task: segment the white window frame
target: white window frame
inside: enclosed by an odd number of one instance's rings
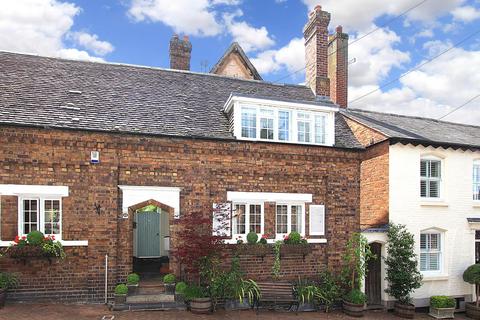
[[[305,214],[305,203],[301,202],[278,202],[276,203],[275,204],[275,224],[274,228],[275,232],[275,239],[280,240],[282,240],[284,236],[285,236],[291,233],[291,224],[292,218],[291,220],[292,215],[291,210],[292,206],[300,206],[302,209],[302,225],[301,232],[298,232],[303,236],[305,236],[305,223],[306,225],[305,219],[306,215]],[[286,205],[287,207],[287,233],[277,233],[277,206],[281,206],[279,205]]]
[[[241,201],[243,202],[233,202],[232,205],[233,210],[235,210],[236,206],[239,205],[245,205],[245,234],[241,234],[233,232],[236,231],[236,226],[234,226],[234,222],[233,218],[234,214],[232,216],[232,231],[233,239],[241,238],[245,241],[250,229],[250,205],[260,205],[261,209],[261,232],[256,234],[258,234],[260,238],[264,233],[264,203],[260,202],[252,202],[244,201],[246,202]]]
[[[419,241],[419,263],[418,267],[421,273],[425,276],[435,276],[442,275],[444,272],[445,238],[445,232],[435,229],[425,230],[420,232]],[[439,240],[440,249],[432,253],[438,253],[439,257],[438,260],[439,266],[439,270],[421,270],[421,257],[422,253],[428,254],[431,250],[426,251],[421,248],[421,237],[422,233],[427,235],[432,234],[438,234],[440,239]]]
[[[46,195],[39,196],[18,196],[18,230],[17,234],[20,236],[25,236],[24,229],[24,200],[38,200],[38,211],[37,216],[38,230],[46,235],[54,235],[58,240],[62,239],[62,230],[63,224],[62,222],[63,218],[62,197],[52,196],[44,196]],[[54,200],[59,201],[59,209],[60,213],[59,226],[59,234],[45,234],[45,200]]]
[[[473,161],[472,172],[472,195],[473,201],[478,202],[480,203],[480,192],[476,193],[475,190],[480,190],[480,160],[475,160]],[[477,169],[477,175],[474,174]],[[479,180],[475,180],[476,177]]]
[[[419,198],[423,200],[430,201],[442,201],[443,197],[443,185],[444,167],[444,163],[443,159],[435,156],[423,156],[420,158],[419,165],[419,169],[421,169],[421,162],[424,161],[438,161],[440,164],[440,172],[439,170],[440,177],[438,178],[426,177],[422,177],[421,174],[421,170],[418,171],[420,180],[419,187]],[[434,197],[426,196],[424,198],[421,194],[421,182],[423,181],[438,181],[439,188],[438,189],[438,197]],[[428,184],[427,182],[427,195],[428,195],[429,191]]]
[[[259,111],[257,107],[253,106],[242,106],[241,110],[240,111],[240,136],[244,139],[258,139],[259,137]],[[244,128],[242,121],[243,123],[243,109],[249,109],[249,110],[254,112],[255,114],[255,128],[251,127],[244,127],[248,129],[249,130],[255,129],[255,136],[254,138],[250,137],[244,137],[243,134],[243,128]]]
[[[282,143],[288,143],[325,146],[333,146],[335,142],[335,112],[324,108],[305,108],[305,109],[290,107],[290,108],[283,105],[278,107],[264,104],[244,103],[235,103],[233,112],[234,122],[233,133],[239,140],[260,141],[264,141]],[[245,137],[242,134],[242,108],[255,109],[256,119],[256,131],[255,138]],[[260,120],[261,116],[261,110],[266,110],[273,111],[273,123],[274,135],[273,139],[262,139],[261,136]],[[297,117],[298,113],[302,113],[309,116],[310,129],[309,142],[298,141],[298,121],[302,121]],[[289,112],[289,128],[288,132],[289,140],[279,140],[279,112]],[[325,119],[324,131],[325,143],[316,143],[316,127],[315,125],[317,116],[323,116]]]

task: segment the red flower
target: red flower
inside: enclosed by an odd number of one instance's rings
[[[28,238],[26,236],[22,236],[21,239],[22,240],[26,240]]]
[[[18,244],[20,239],[19,238],[18,234],[17,236],[15,236],[14,242]]]
[[[55,240],[55,236],[53,234],[51,237],[52,240]]]
[[[261,238],[264,239],[268,239],[268,235],[267,234],[263,234]]]

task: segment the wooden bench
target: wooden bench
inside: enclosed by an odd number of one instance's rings
[[[292,284],[288,282],[257,282],[261,295],[259,299],[254,302],[254,309],[255,307],[258,314],[259,307],[270,306],[288,306],[291,311],[294,306],[297,314],[299,306],[299,303],[294,294]]]

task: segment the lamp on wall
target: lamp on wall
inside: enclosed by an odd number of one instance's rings
[[[100,215],[101,211],[101,205],[96,203],[94,203],[94,208],[97,214]]]

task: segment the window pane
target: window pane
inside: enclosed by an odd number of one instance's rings
[[[249,217],[250,219],[250,225],[249,232],[261,233],[261,206],[259,205],[249,205],[250,215]]]
[[[237,205],[239,204],[235,205],[235,210],[233,219],[233,223],[234,233],[237,234],[245,234],[245,205]]]
[[[427,177],[427,173],[428,161],[424,160],[421,161],[420,169],[420,173],[421,177]]]
[[[421,253],[420,256],[420,270],[422,271],[426,271],[427,269],[427,254],[425,253]]]
[[[325,137],[326,133],[325,122],[325,116],[315,116],[315,143],[317,143],[324,144],[326,139]]]
[[[480,164],[474,164],[473,169],[473,200],[480,200]]]
[[[278,114],[278,139],[283,141],[287,141],[289,140],[290,132],[289,134],[290,128],[290,112],[286,111],[279,111]]]
[[[306,113],[302,113],[300,112],[298,113],[297,114],[297,140],[300,142],[310,142],[310,136],[311,132],[310,123],[310,115]]]
[[[250,108],[242,107],[241,112],[241,119],[242,137],[249,138],[256,138],[256,109],[254,108]]]
[[[425,234],[421,234],[420,237],[420,248],[423,249],[427,249],[427,235]]]
[[[295,205],[291,207],[291,232],[295,231],[301,233],[303,232],[302,208],[302,206],[296,205]]]
[[[60,234],[59,226],[60,218],[61,213],[59,209],[60,207],[60,200],[44,200],[44,222],[45,234]]]
[[[440,264],[439,257],[440,257],[439,253],[430,253],[429,256],[428,270],[434,271],[438,271],[440,268]]]
[[[288,222],[288,209],[287,205],[277,205],[276,210],[276,233],[282,234],[286,234],[288,231],[287,220]]]
[[[429,185],[428,196],[432,198],[438,198],[439,196],[439,181],[429,181]]]
[[[273,140],[274,138],[274,112],[271,110],[260,109],[260,138],[262,139],[266,139]]]
[[[440,161],[435,161],[431,160],[430,163],[430,177],[440,178]]]
[[[38,230],[38,200],[34,199],[31,199],[27,200],[23,200],[23,233],[26,234],[34,230]]]

